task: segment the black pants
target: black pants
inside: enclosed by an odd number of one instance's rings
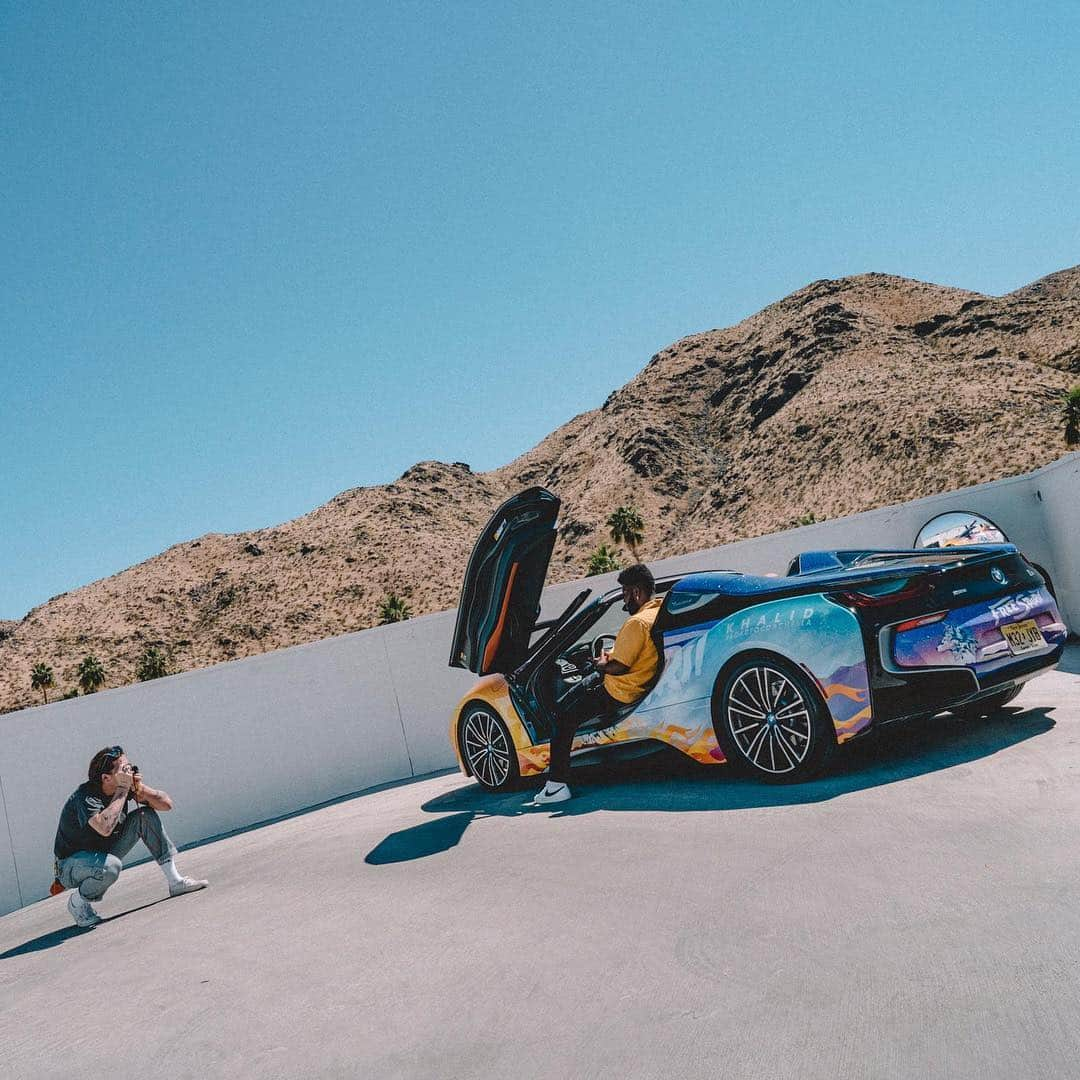
[[[550,755],[548,779],[553,782],[568,783],[569,779],[571,750],[574,736],[578,727],[599,716],[613,717],[622,703],[610,696],[602,682],[583,693],[563,712],[556,716],[553,735],[550,744]]]

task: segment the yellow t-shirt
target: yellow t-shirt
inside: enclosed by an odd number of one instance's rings
[[[645,688],[656,672],[658,661],[658,655],[651,637],[651,630],[662,601],[658,596],[647,602],[635,613],[626,620],[619,632],[609,658],[620,662],[630,668],[627,673],[620,675],[604,675],[604,685],[610,696],[625,704],[633,703],[643,696]]]

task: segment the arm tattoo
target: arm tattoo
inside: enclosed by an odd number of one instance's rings
[[[120,815],[126,805],[127,800],[125,796],[121,796],[117,794],[106,808],[102,811],[101,818],[102,825],[108,830],[107,835],[112,833],[116,826]]]

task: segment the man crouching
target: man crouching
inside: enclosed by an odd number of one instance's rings
[[[67,907],[78,927],[91,927],[102,921],[90,903],[101,898],[117,879],[123,866],[122,860],[140,838],[165,873],[171,897],[205,888],[207,881],[182,877],[174,864],[175,849],[162,824],[157,812],[172,810],[173,804],[168,794],[145,785],[119,745],[100,750],[90,761],[87,781],[79,786],[66,802],[61,813],[54,844],[57,863],[56,877],[63,887],[73,890]],[[137,804],[130,814],[126,811],[130,800]]]

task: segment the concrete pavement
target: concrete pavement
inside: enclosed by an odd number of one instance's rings
[[[1080,821],[1080,647],[1072,646],[1059,671],[1033,682],[1003,714],[980,723],[944,719],[892,731],[851,747],[830,777],[794,788],[768,787],[666,756],[581,772],[580,797],[552,812],[522,809],[528,792],[489,797],[454,773],[380,790],[183,853],[181,869],[213,881],[207,891],[170,901],[156,866],[132,867],[99,906],[107,921],[87,933],[72,928],[61,896],[0,918],[0,1076],[221,1077],[521,1077],[942,1078],[1075,1077],[1080,1071],[1080,875],[1075,854]]]

